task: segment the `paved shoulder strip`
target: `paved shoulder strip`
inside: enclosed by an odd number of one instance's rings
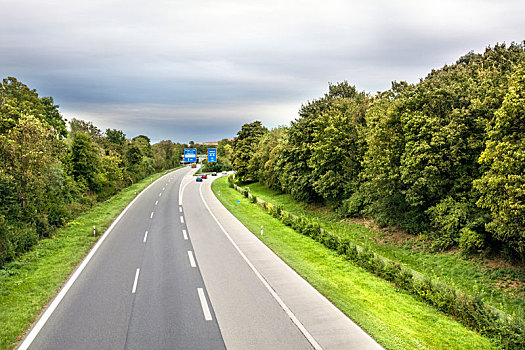
[[[234,241],[210,209],[203,195],[202,190],[202,183],[199,187],[200,196],[206,208],[217,224],[240,255],[257,277],[262,283],[285,312],[289,316],[292,321],[306,338],[313,348],[317,350],[322,350],[322,348],[304,326],[297,318],[275,291],[268,283],[242,251]]]

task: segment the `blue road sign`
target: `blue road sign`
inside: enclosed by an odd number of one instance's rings
[[[192,149],[184,149],[184,162],[187,163],[192,162],[196,162],[197,160],[197,150],[194,148],[190,148]]]
[[[208,149],[208,162],[217,162],[217,150],[215,149]]]

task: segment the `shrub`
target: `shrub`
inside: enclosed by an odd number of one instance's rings
[[[427,211],[430,217],[431,227],[432,234],[434,238],[433,247],[439,250],[444,250],[458,245],[459,241],[459,231],[467,222],[468,211],[467,204],[458,202],[451,197],[447,197],[436,205]]]
[[[509,316],[484,303],[479,296],[470,297],[445,284],[434,281],[428,277],[415,272],[402,265],[374,253],[368,247],[360,248],[347,239],[343,239],[321,228],[320,224],[304,216],[296,216],[286,211],[280,206],[274,206],[268,202],[267,208],[269,213],[279,218],[285,225],[290,226],[299,233],[309,236],[330,249],[336,251],[348,260],[405,290],[414,295],[419,299],[452,316],[465,325],[474,329],[485,335],[498,340],[507,349],[525,349],[525,325],[522,319]],[[448,224],[446,229],[450,234],[458,221],[462,216],[450,208],[457,208],[455,204],[450,202],[437,206],[438,212],[433,214],[435,218],[445,219]],[[467,226],[461,229],[461,241],[464,247],[478,246],[484,237],[477,239],[477,232],[470,229],[471,223],[467,223]],[[243,195],[248,190],[238,189]]]
[[[484,235],[480,233],[465,227],[460,230],[460,236],[459,245],[462,252],[471,254],[476,253],[481,253],[484,247],[486,239]]]

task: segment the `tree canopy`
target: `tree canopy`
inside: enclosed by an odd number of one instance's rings
[[[341,216],[365,216],[374,218],[378,224],[397,226],[412,234],[423,234],[431,240],[435,249],[458,247],[464,252],[473,253],[489,250],[495,251],[510,250],[523,261],[525,257],[525,136],[525,80],[524,76],[525,58],[524,44],[513,44],[508,46],[504,44],[488,47],[483,54],[468,53],[452,65],[433,70],[416,84],[393,82],[391,89],[370,96],[345,82],[329,85],[326,95],[302,105],[298,118],[287,127],[280,127],[250,141],[249,150],[257,150],[250,159],[242,152],[233,152],[233,163],[241,177],[260,181],[271,187],[291,194],[295,199],[330,204]],[[238,150],[245,145],[239,142]]]
[[[174,167],[179,161],[184,146],[166,140],[152,146],[148,136],[140,135],[129,141],[121,130],[107,129],[105,134],[91,122],[71,118],[69,133],[65,121],[51,97],[39,97],[36,91],[11,76],[0,83],[0,267],[7,261],[27,250],[41,238],[52,235],[55,229],[63,225],[97,201],[106,199],[124,187],[155,172]]]

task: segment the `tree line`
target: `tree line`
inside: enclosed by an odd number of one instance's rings
[[[525,43],[489,47],[481,54],[470,52],[453,64],[432,71],[417,83],[393,82],[391,89],[372,95],[358,90],[347,82],[330,84],[326,95],[300,106],[299,117],[289,124],[268,131],[259,121],[243,125],[233,144],[232,165],[241,181],[259,181],[269,187],[290,194],[297,200],[328,204],[344,217],[372,217],[379,225],[397,226],[412,234],[420,234],[428,238],[434,248],[442,250],[458,246],[465,253],[496,253],[525,262]]]
[[[51,236],[55,229],[62,226],[98,201],[106,200],[123,188],[156,172],[172,168],[178,165],[183,150],[187,145],[164,141],[152,145],[150,139],[142,134],[129,140],[121,130],[109,129],[103,132],[90,122],[74,119],[69,122],[69,132],[65,119],[51,97],[39,97],[37,93],[15,78],[11,77],[2,80],[0,87],[0,267],[7,261],[26,251],[40,239]]]

